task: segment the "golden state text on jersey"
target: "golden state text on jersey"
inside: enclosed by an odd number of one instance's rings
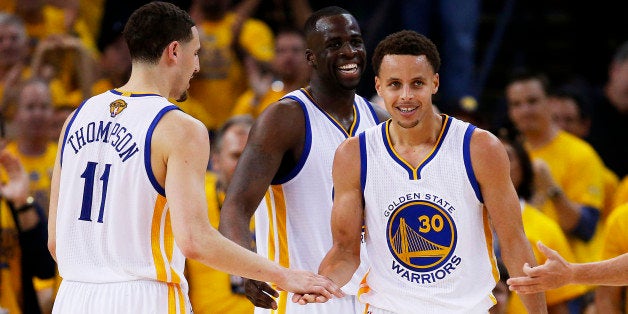
[[[383,213],[387,218],[386,237],[390,253],[392,257],[390,261],[390,269],[396,277],[409,282],[420,284],[430,284],[446,278],[450,274],[456,271],[456,267],[461,263],[461,258],[455,255],[458,234],[455,223],[450,214],[456,210],[450,203],[436,195],[425,193],[414,193],[401,196],[390,203]]]

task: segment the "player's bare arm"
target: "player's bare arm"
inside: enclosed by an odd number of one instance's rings
[[[48,220],[48,248],[53,258],[56,262],[56,223],[58,199],[59,195],[60,175],[61,168],[60,161],[60,155],[61,157],[65,132],[69,122],[77,111],[73,111],[66,119],[62,128],[58,142],[58,148],[57,152],[51,180],[51,187]]]
[[[517,277],[513,276],[508,280],[509,289],[520,294],[527,294],[557,288],[570,283],[613,286],[621,286],[628,285],[628,254],[624,254],[611,259],[605,260],[599,262],[583,263],[569,263],[555,251],[538,242],[537,245],[539,249],[547,258],[544,264],[533,268],[526,264],[523,268],[524,276]]]
[[[509,159],[503,146],[495,136],[484,130],[476,129],[472,136],[470,149],[472,166],[481,189],[481,193],[493,227],[498,237],[503,260],[511,275],[520,276],[522,272],[522,266],[526,263],[534,265],[535,259],[529,243],[524,234],[520,205],[518,198],[510,177]],[[530,313],[546,313],[547,309],[543,292],[522,297],[523,302]]]
[[[209,150],[208,134],[202,123],[179,111],[171,111],[165,115],[155,129],[151,152],[154,153],[151,161],[157,180],[164,184],[169,204],[173,231],[177,244],[186,257],[195,259],[219,270],[245,277],[274,282],[287,291],[320,293],[327,297],[342,296],[340,289],[327,279],[309,272],[286,269],[228,240],[210,225],[207,216],[205,193],[197,193],[204,190],[204,170],[208,162]]]
[[[305,123],[303,111],[295,101],[289,99],[280,101],[271,105],[259,116],[250,132],[247,144],[240,158],[229,187],[221,211],[221,221],[219,229],[225,236],[246,248],[250,248],[250,235],[249,224],[252,216],[274,177],[283,172],[289,171],[299,157],[301,153],[305,136]],[[245,286],[247,297],[253,304],[259,307],[276,309],[277,305],[271,295],[277,297],[278,293],[264,282],[246,281]]]

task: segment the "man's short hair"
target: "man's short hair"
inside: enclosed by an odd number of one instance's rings
[[[316,25],[319,20],[325,17],[340,15],[346,14],[351,15],[351,13],[345,9],[337,6],[328,6],[312,13],[308,18],[305,23],[304,28],[304,33],[306,37],[312,33],[316,31]]]
[[[191,29],[195,24],[189,14],[175,5],[167,2],[156,1],[144,5],[132,13],[123,31],[124,37],[127,43],[132,60],[156,64],[159,60],[165,48],[173,41],[189,42],[193,37]]]
[[[378,75],[382,60],[385,55],[409,55],[418,56],[425,55],[428,62],[432,67],[436,74],[439,70],[441,62],[439,53],[434,43],[427,37],[414,31],[408,30],[403,30],[389,35],[380,42],[375,49],[372,59],[373,67],[375,74]]]

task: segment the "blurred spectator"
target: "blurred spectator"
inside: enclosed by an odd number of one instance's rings
[[[620,182],[616,190],[613,203],[613,208],[617,208],[617,207],[626,203],[628,203],[628,176],[625,176]]]
[[[625,177],[628,173],[628,131],[628,40],[617,49],[609,68],[608,75],[608,80],[601,90],[596,91],[593,106],[591,129],[589,140],[593,146],[599,153],[605,164],[621,178]]]
[[[535,180],[536,190],[531,202],[558,223],[568,238],[571,247],[576,257],[576,262],[598,261],[601,243],[593,240],[596,233],[601,210],[604,201],[603,188],[603,164],[599,156],[588,143],[562,130],[552,121],[547,94],[549,83],[544,75],[521,72],[514,76],[507,85],[505,93],[508,106],[508,114],[515,127],[523,136],[527,150],[533,160],[543,160],[535,168]],[[582,303],[572,303],[572,310],[582,310],[586,304]]]
[[[31,68],[34,76],[40,77],[49,82],[53,101],[57,105],[71,105],[76,107],[85,99],[91,96],[91,89],[94,79],[95,61],[92,54],[88,52],[78,39],[72,36],[66,35],[52,35],[39,42],[32,57],[31,64]]]
[[[448,113],[462,108],[467,111],[474,111],[478,107],[473,83],[475,78],[475,55],[477,33],[480,19],[481,0],[407,0],[400,2],[401,16],[403,23],[403,28],[413,30],[435,39],[441,42],[443,60],[449,60],[443,63],[439,72],[441,77],[439,91],[440,98],[434,102],[443,112]],[[437,36],[435,30],[440,30],[441,36]]]
[[[194,260],[188,259],[186,263],[186,275],[190,287],[189,291],[190,301],[195,312],[207,314],[212,313],[253,313],[254,306],[245,296],[241,278],[221,272],[206,266]],[[234,116],[227,121],[218,133],[216,139],[212,145],[212,156],[213,172],[207,172],[205,183],[208,206],[208,216],[213,227],[217,228],[220,220],[220,211],[224,197],[239,158],[246,144],[249,131],[253,123],[253,119],[249,115],[243,116]]]
[[[198,25],[201,44],[200,59],[200,73],[192,80],[189,92],[191,97],[202,102],[203,108],[211,118],[212,121],[203,121],[210,130],[216,130],[228,119],[235,105],[236,99],[249,87],[243,62],[245,56],[249,56],[266,68],[273,57],[274,49],[272,31],[264,22],[244,16],[240,16],[230,9],[230,0],[196,0],[195,2],[200,8]]]
[[[305,37],[301,32],[294,29],[287,29],[278,32],[275,38],[275,55],[272,61],[270,71],[265,71],[259,64],[249,57],[245,61],[250,88],[239,97],[232,113],[234,115],[249,114],[256,118],[267,106],[283,97],[286,93],[306,86],[309,80],[310,70],[305,57]]]
[[[47,232],[46,219],[42,210],[34,199],[29,196],[28,175],[17,158],[0,146],[0,171],[2,175],[2,183],[0,183],[0,293],[0,312],[5,313],[18,313],[37,314],[41,312],[33,284],[34,276],[44,279],[53,277],[55,273],[55,264],[47,248]]]
[[[562,129],[578,137],[586,140],[589,134],[590,128],[590,110],[585,101],[583,96],[576,92],[574,88],[566,86],[550,93],[548,99],[550,105],[553,122]],[[618,176],[612,171],[608,167],[604,166],[603,178],[604,184],[604,205],[602,208],[602,221],[605,219],[614,207],[614,200],[615,192],[618,186],[619,180]]]
[[[562,256],[571,261],[575,259],[566,237],[559,225],[546,215],[528,203],[534,192],[534,170],[528,154],[520,141],[516,138],[508,139],[501,137],[510,161],[510,175],[514,186],[520,198],[524,230],[527,238],[530,242],[538,265],[545,263],[544,255],[539,252],[536,243],[541,241],[556,251],[560,252]],[[568,313],[568,300],[582,296],[587,290],[583,285],[571,285],[545,291],[548,313]],[[512,294],[508,300],[507,313],[526,313],[525,307],[517,294]]]
[[[602,254],[602,259],[609,259],[623,254],[628,252],[628,237],[625,236],[628,234],[628,204],[624,204],[614,210],[608,218],[606,227],[607,231],[605,238]],[[595,300],[595,304],[597,313],[614,314],[626,313],[628,309],[628,296],[626,287],[616,286],[600,286],[596,289]]]
[[[69,35],[79,38],[83,45],[92,53],[96,53],[95,36],[91,33],[84,20],[77,14],[77,10],[70,5],[61,7],[49,4],[44,0],[20,0],[15,2],[15,14],[21,17],[25,23],[27,31],[32,41],[31,48],[35,48],[39,41],[43,40],[51,35]]]
[[[49,202],[50,181],[57,150],[57,143],[50,140],[49,127],[53,112],[53,108],[49,86],[44,80],[37,78],[32,78],[20,84],[13,92],[7,95],[9,104],[16,107],[15,113],[10,122],[15,133],[7,144],[5,149],[19,159],[28,174],[30,185],[30,193],[38,203],[42,205],[46,214]]]
[[[51,184],[51,178],[57,151],[57,142],[50,140],[50,123],[53,116],[53,106],[49,87],[46,81],[38,78],[33,78],[20,83],[12,93],[7,93],[7,103],[16,108],[15,113],[10,122],[14,135],[4,149],[13,156],[17,157],[28,175],[29,185],[29,193],[40,206],[44,217],[48,216],[49,199]],[[41,309],[43,313],[51,313],[56,284],[61,282],[53,279],[41,280],[36,279],[34,283]]]
[[[0,12],[0,99],[2,99],[5,90],[11,89],[19,80],[26,77],[29,59],[28,38],[24,25],[21,19],[14,15]]]
[[[125,40],[122,35],[122,31],[125,24],[126,19],[113,23],[100,35],[98,42],[98,47],[101,53],[96,72],[96,80],[91,89],[91,95],[95,95],[120,86],[124,85],[130,77],[131,67],[131,57]]]

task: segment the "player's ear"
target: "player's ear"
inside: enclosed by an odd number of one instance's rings
[[[438,92],[439,84],[439,74],[435,72],[433,80],[434,88],[432,94],[436,94]]]
[[[308,64],[314,68],[316,68],[316,58],[312,50],[310,49],[306,49],[305,54]]]
[[[164,52],[165,56],[166,54],[166,59],[169,60],[176,61],[177,57],[178,54],[181,48],[180,42],[176,41],[172,41],[172,43],[171,41],[165,49]]]
[[[381,86],[381,82],[378,76],[375,76],[374,81],[375,79],[375,88],[378,95],[381,96],[380,90]]]

